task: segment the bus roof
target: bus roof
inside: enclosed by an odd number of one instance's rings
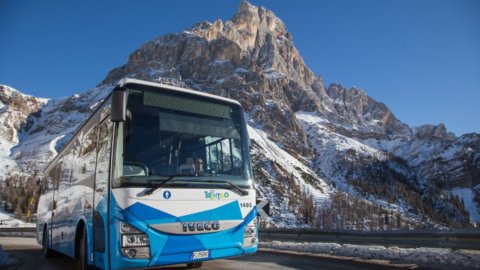
[[[188,89],[169,85],[142,80],[129,78],[125,78],[118,81],[116,88],[124,88],[130,85],[148,86],[156,88],[161,88],[167,90],[193,95],[200,96],[217,100],[241,106],[241,104],[237,101],[232,99],[219,96],[195,90]]]

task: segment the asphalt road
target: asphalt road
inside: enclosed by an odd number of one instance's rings
[[[286,252],[280,253],[268,251],[261,251],[253,255],[204,262],[202,269],[206,270],[241,269],[269,270],[274,269],[284,270],[291,269],[316,270],[320,269],[343,270],[376,269],[386,270],[397,269],[421,269],[415,266],[409,265],[398,266],[386,265],[380,263],[362,262],[349,259],[345,260],[337,258],[291,253]],[[33,238],[0,237],[0,244],[7,253],[15,255],[20,260],[20,264],[16,267],[9,269],[30,270],[35,269],[42,270],[73,269],[73,260],[65,256],[59,255],[50,259],[43,258],[41,252],[41,246],[37,244]],[[185,269],[185,265],[176,265],[174,266],[162,267],[158,269],[173,269],[177,270],[181,269]]]

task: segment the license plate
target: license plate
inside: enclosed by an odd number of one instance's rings
[[[207,250],[203,251],[201,251],[193,252],[192,257],[192,259],[199,259],[208,258],[209,256],[209,251]]]

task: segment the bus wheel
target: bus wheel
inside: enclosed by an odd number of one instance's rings
[[[198,268],[202,267],[203,263],[204,262],[196,262],[194,263],[188,263],[187,265],[187,269],[191,269]]]
[[[46,225],[43,232],[42,247],[42,253],[45,258],[49,258],[53,257],[53,252],[48,246],[48,230]]]
[[[77,243],[76,249],[77,251],[77,255],[75,258],[75,269],[78,270],[84,270],[88,269],[87,260],[87,242],[85,229],[83,229],[83,230],[79,236],[80,237],[76,243]]]

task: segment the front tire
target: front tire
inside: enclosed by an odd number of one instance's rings
[[[86,270],[88,269],[87,258],[87,245],[86,232],[84,228],[79,236],[80,237],[77,242],[76,251],[77,249],[77,255],[75,258],[75,269],[78,270]]]

